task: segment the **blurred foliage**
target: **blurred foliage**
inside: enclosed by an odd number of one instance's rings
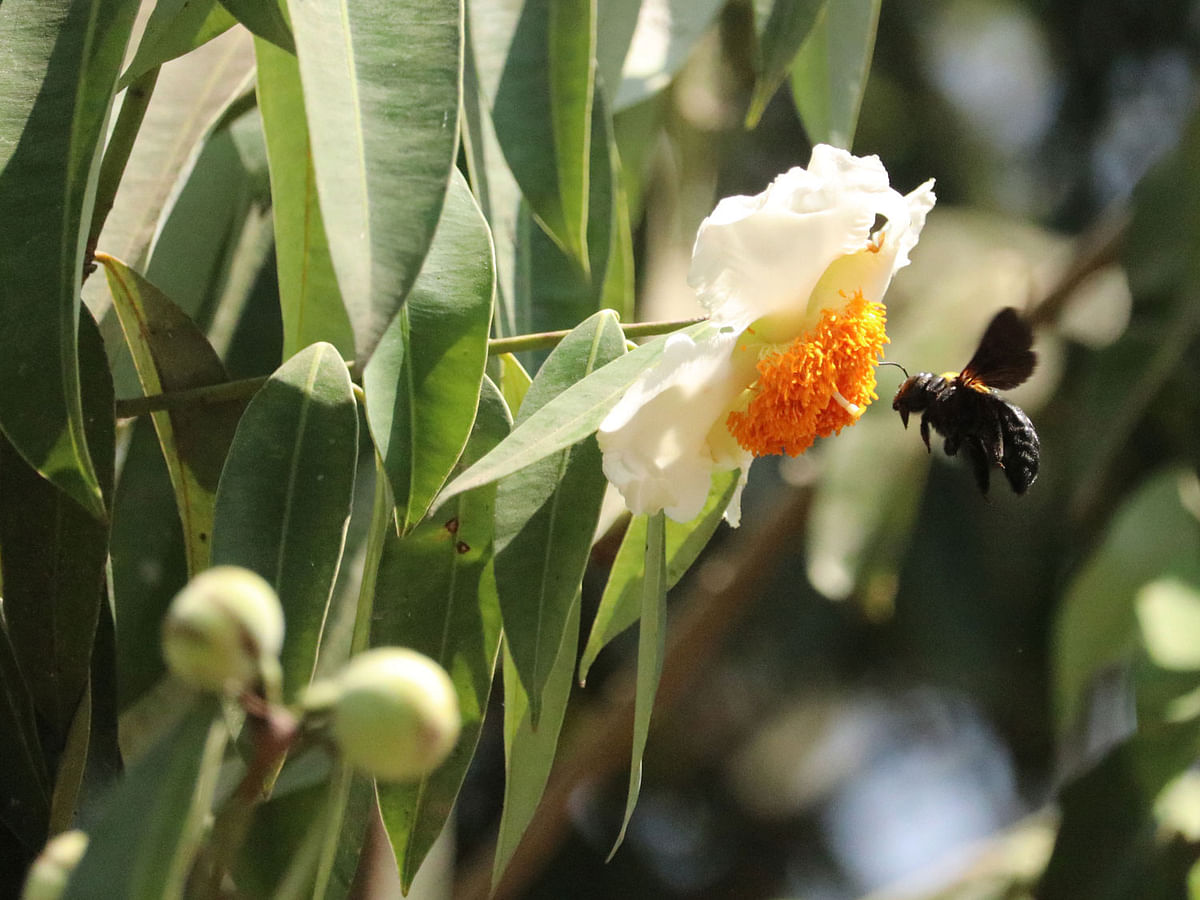
[[[242,0],[5,0],[0,10],[0,133],[0,697],[0,895],[11,896],[48,836],[74,826],[96,834],[71,896],[221,896],[225,864],[246,896],[420,896],[496,897],[1165,898],[1200,897],[1200,306],[1200,18],[1194,3],[1117,0],[469,0]],[[960,369],[995,309],[1016,305],[1035,323],[1039,371],[1011,396],[1038,425],[1042,473],[1027,495],[980,498],[962,461],[928,453],[887,407],[895,370],[880,369],[880,401],[857,426],[798,459],[756,463],[738,531],[713,526],[722,484],[696,522],[669,528],[643,559],[646,524],[601,505],[596,418],[658,350],[626,352],[618,324],[697,315],[685,271],[697,225],[721,196],[758,191],[824,139],[880,156],[900,192],[935,176],[939,201],[912,261],[889,292],[889,358],[916,372]],[[427,782],[375,791],[318,743],[288,757],[268,802],[243,810],[234,791],[262,737],[214,701],[195,701],[162,674],[158,623],[171,596],[210,556],[254,566],[285,595],[288,697],[372,642],[416,643],[450,670],[468,723],[449,766]],[[443,485],[549,404],[540,463],[446,497]],[[494,338],[575,328],[554,355],[548,342],[519,342],[487,357],[488,320]],[[167,410],[143,396],[195,389],[204,399]],[[580,379],[611,357],[618,363],[580,389]]]

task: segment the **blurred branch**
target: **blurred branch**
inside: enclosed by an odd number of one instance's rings
[[[1033,303],[1025,316],[1034,327],[1056,322],[1076,290],[1093,274],[1119,262],[1131,215],[1125,203],[1112,206],[1076,239],[1074,255],[1057,280],[1044,295]]]
[[[789,547],[793,547],[807,526],[812,491],[794,488],[754,527],[743,527],[728,541],[728,546],[703,562],[669,632],[667,653],[655,707],[656,718],[676,704],[695,684],[741,616],[747,612]],[[494,894],[496,900],[520,896],[535,879],[571,833],[567,801],[578,786],[624,774],[628,766],[632,736],[636,660],[630,659],[614,681],[603,708],[586,710],[574,720],[535,816]],[[488,900],[495,846],[489,844],[464,864],[455,891],[456,900]]]

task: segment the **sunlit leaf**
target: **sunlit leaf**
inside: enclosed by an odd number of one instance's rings
[[[665,515],[660,512],[649,518],[645,533],[644,556],[645,560],[642,584],[642,606],[639,631],[632,755],[627,798],[620,831],[609,855],[610,860],[622,843],[640,792],[643,757],[649,732],[650,721],[665,656],[667,573],[665,538]]]
[[[283,334],[283,357],[288,358],[314,342],[327,340],[348,358],[354,355],[353,335],[336,281],[318,199],[297,57],[261,40],[256,43],[258,100],[270,163],[272,206]]]
[[[579,680],[583,683],[592,664],[601,650],[619,634],[636,622],[641,613],[643,593],[647,516],[639,515],[632,518],[612,566],[579,667]],[[689,523],[680,523],[668,519],[665,526],[666,585],[668,589],[674,586],[687,571],[708,543],[720,523],[738,482],[739,472],[716,473],[707,501],[701,512]]]
[[[500,481],[496,493],[496,574],[507,644],[530,700],[531,717],[535,727],[539,720],[542,694],[550,674],[573,601],[578,593],[596,527],[605,486],[598,445],[590,437],[573,447],[546,457]],[[555,396],[625,351],[623,334],[610,315],[597,313],[572,331],[557,347],[535,377],[518,414],[518,423],[527,422]]]
[[[133,81],[153,68],[185,55],[223,33],[236,24],[237,19],[216,0],[162,0],[155,4],[150,14],[133,58],[121,76],[118,88],[125,88]]]
[[[90,221],[94,186],[112,91],[130,32],[138,0],[8,0],[0,10],[0,46],[5,47],[5,64],[0,69],[0,202],[7,237],[0,247],[0,382],[22,389],[0,391],[0,429],[30,465],[61,488],[93,516],[104,518],[105,506],[85,434],[77,349],[84,243],[81,233]]]
[[[401,533],[411,530],[423,517],[455,465],[471,431],[486,359],[495,283],[491,248],[487,226],[461,174],[454,172],[434,242],[404,308],[395,317],[366,368],[363,379],[369,425],[390,483]]]
[[[286,696],[291,696],[310,682],[329,600],[340,562],[353,495],[358,445],[358,417],[348,372],[340,354],[330,344],[316,344],[286,362],[251,400],[238,427],[218,486],[213,533],[212,564],[237,564],[257,572],[275,587],[280,597],[287,627],[281,659]]]
[[[226,370],[202,333],[188,317],[156,287],[120,261],[101,253],[96,258],[104,267],[145,396],[217,384],[227,381]],[[219,403],[192,404],[152,414],[174,490],[185,540],[189,572],[194,575],[209,566],[214,504],[219,476],[245,403],[237,400]]]
[[[332,260],[354,333],[358,363],[365,363],[413,285],[434,234],[456,153],[461,59],[461,5],[454,0],[288,0],[298,53],[318,191]]]
[[[284,51],[294,54],[296,49],[284,8],[286,0],[219,0],[220,4],[257,37],[270,42]]]
[[[787,75],[798,52],[826,4],[826,0],[755,0],[754,5],[756,37],[755,83],[746,117],[746,127],[751,128],[757,124],[767,104]]]
[[[398,863],[402,884],[407,891],[419,868],[446,823],[474,753],[488,701],[500,638],[500,611],[492,565],[495,487],[488,485],[453,499],[403,539],[389,533],[379,568],[371,632],[372,645],[405,645],[425,654],[443,666],[454,681],[463,725],[457,745],[446,761],[433,772],[413,784],[379,783],[378,792],[381,811]],[[463,466],[482,455],[508,433],[510,422],[503,398],[491,381],[485,379],[474,429],[463,456]]]
[[[611,85],[615,95],[614,110],[620,111],[641,102],[663,90],[682,67],[701,38],[712,25],[724,3],[720,0],[642,0],[637,23],[625,58],[620,85]]]
[[[821,142],[848,149],[852,147],[859,112],[873,53],[881,0],[827,0],[822,13],[809,31],[792,66],[791,81],[794,101],[811,143]]]

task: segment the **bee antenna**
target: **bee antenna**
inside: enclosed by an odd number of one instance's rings
[[[906,369],[900,364],[896,362],[890,361],[880,361],[877,365],[884,366],[893,366],[901,369],[904,374],[906,378],[910,376]]]

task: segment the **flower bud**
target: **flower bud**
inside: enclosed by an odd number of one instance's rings
[[[278,671],[278,656],[282,647],[284,623],[280,602],[272,586],[254,572],[235,566],[218,566],[198,574],[172,601],[163,627],[163,652],[167,666],[177,677],[196,688],[212,692],[238,693]]]
[[[85,853],[88,843],[88,836],[80,830],[69,830],[51,838],[30,868],[21,896],[21,900],[58,900],[64,892],[72,873]]]
[[[333,681],[336,692],[331,698],[326,685],[314,685],[313,698],[319,698],[319,706],[331,702],[333,735],[347,763],[382,780],[402,781],[418,779],[441,764],[456,744],[462,723],[455,689],[446,671],[431,659],[415,651],[398,648],[377,648],[355,656]]]

